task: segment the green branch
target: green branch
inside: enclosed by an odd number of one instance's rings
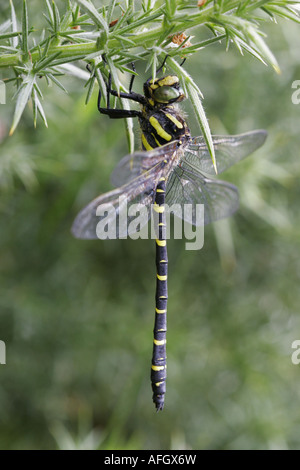
[[[32,99],[34,106],[34,122],[37,112],[46,121],[40,100],[41,94],[37,84],[38,78],[42,77],[64,89],[57,77],[63,73],[56,67],[82,59],[91,64],[101,87],[110,70],[115,89],[127,89],[120,81],[118,71],[128,71],[127,63],[137,60],[145,60],[145,70],[151,69],[154,76],[159,64],[167,54],[170,58],[168,65],[179,75],[195,109],[202,110],[195,114],[210,149],[210,141],[208,124],[199,98],[202,94],[195,83],[178,64],[175,60],[190,56],[213,43],[236,46],[240,52],[246,51],[264,63],[279,71],[279,66],[267,43],[262,29],[265,22],[280,17],[300,23],[299,12],[296,7],[298,2],[284,0],[268,1],[208,0],[199,8],[196,1],[176,0],[161,2],[145,0],[141,2],[111,0],[109,6],[98,9],[91,0],[70,0],[65,3],[65,11],[60,11],[53,0],[45,0],[46,12],[44,16],[46,23],[32,27],[26,0],[22,1],[22,7],[17,15],[11,0],[11,18],[0,25],[0,69],[7,70],[9,81],[15,81],[17,87],[15,112],[11,132],[16,128],[28,99]],[[192,45],[190,38],[194,30],[200,28],[206,36],[201,42]],[[37,37],[38,27],[44,31]],[[88,99],[92,88],[88,87]],[[78,77],[83,75],[78,68]],[[101,60],[105,53],[106,61]],[[9,76],[12,70],[14,75]]]

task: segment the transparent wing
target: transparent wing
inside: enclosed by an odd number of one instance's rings
[[[178,145],[178,141],[174,141],[163,146],[150,151],[146,151],[134,152],[133,154],[129,154],[122,158],[121,160],[113,171],[111,177],[111,182],[114,187],[119,187],[131,181],[151,168],[161,161],[163,157],[173,154]]]
[[[88,204],[77,216],[72,227],[72,233],[76,238],[85,239],[125,238],[141,229],[146,225],[150,217],[150,205],[154,202],[155,196],[155,189],[159,179],[163,173],[162,165],[156,165],[155,167],[129,183],[109,192],[99,196]],[[136,222],[137,216],[139,224],[137,229]]]
[[[233,165],[252,153],[257,149],[262,146],[266,139],[268,133],[264,130],[257,130],[238,135],[232,136],[213,136],[213,140],[215,152],[218,173],[221,173]],[[195,168],[208,174],[215,175],[215,172],[210,155],[203,137],[192,138],[185,151],[183,159],[183,162],[187,162]]]
[[[221,173],[231,166],[255,151],[258,148],[263,145],[267,135],[266,131],[261,130],[254,131],[234,136],[213,136],[218,172]],[[115,168],[111,176],[111,182],[116,187],[123,185],[137,177],[158,163],[163,157],[173,153],[178,148],[178,141],[174,141],[163,146],[150,151],[135,152],[124,157]],[[183,161],[187,161],[191,165],[200,171],[215,175],[215,172],[210,155],[203,137],[192,138],[185,151]]]
[[[166,195],[166,205],[174,207],[173,213],[193,225],[205,225],[223,218],[231,216],[239,207],[239,198],[237,188],[232,184],[222,181],[209,179],[194,169],[189,169],[187,165],[185,169],[179,167],[175,168],[168,180]],[[196,204],[204,204],[204,219],[197,217]],[[188,207],[184,205],[191,205]]]

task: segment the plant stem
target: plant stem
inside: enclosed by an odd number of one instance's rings
[[[53,46],[49,48],[48,55],[60,52],[59,58],[74,58],[74,60],[78,60],[90,54],[97,52],[96,41],[80,44],[70,44]],[[182,31],[186,29],[201,25],[208,22],[212,21],[211,12],[206,11],[205,15],[201,12],[189,16],[185,15],[177,15],[174,19],[174,29]],[[131,41],[137,46],[143,44],[144,48],[149,43],[153,44],[157,38],[161,35],[164,30],[164,26],[160,25],[147,31],[139,32],[129,36]],[[13,66],[18,65],[22,55],[18,54],[8,54],[0,56],[0,67]],[[113,37],[113,33],[111,33],[111,38],[106,42],[105,49],[98,50],[99,54],[100,55],[107,51],[120,47],[123,48],[119,39]],[[31,54],[31,58],[33,62],[39,59],[40,55],[40,51],[33,51]]]

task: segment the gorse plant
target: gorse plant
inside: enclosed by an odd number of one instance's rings
[[[144,61],[146,70],[155,77],[159,65],[167,55],[166,64],[179,78],[186,94],[190,99],[203,134],[214,162],[214,151],[209,127],[201,101],[202,95],[198,86],[180,63],[205,47],[216,42],[227,49],[234,44],[242,54],[245,50],[265,64],[271,65],[278,73],[279,69],[276,59],[267,45],[262,28],[266,21],[275,21],[279,16],[300,23],[299,2],[283,0],[272,1],[266,0],[255,1],[251,0],[238,1],[234,0],[174,0],[110,1],[104,6],[101,2],[86,0],[67,0],[60,10],[54,1],[45,0],[44,25],[34,26],[30,24],[27,2],[23,0],[22,9],[17,15],[11,0],[11,17],[0,26],[0,67],[12,70],[11,76],[5,78],[6,82],[12,81],[16,83],[16,104],[10,134],[16,129],[28,100],[32,100],[35,126],[38,114],[47,123],[41,101],[42,95],[38,82],[43,78],[65,90],[58,77],[69,73],[68,63],[78,61],[84,61],[90,64],[91,75],[87,82],[87,102],[90,98],[96,79],[104,97],[106,93],[106,81],[110,73],[113,85],[117,91],[127,91],[119,72],[136,73],[127,65],[134,61]],[[193,31],[201,29],[206,36],[203,40],[194,44],[192,40]],[[127,125],[131,152],[133,149],[132,125]],[[72,69],[72,74],[82,75],[80,65]],[[122,106],[129,107],[128,101],[120,100]]]

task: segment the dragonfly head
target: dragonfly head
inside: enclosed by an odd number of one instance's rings
[[[144,94],[147,100],[151,106],[164,105],[171,104],[169,103],[179,102],[186,98],[181,87],[179,81],[178,77],[174,75],[169,75],[162,78],[150,79],[144,84]]]

